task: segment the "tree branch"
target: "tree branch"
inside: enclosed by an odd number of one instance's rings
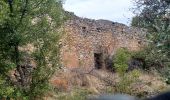
[[[10,8],[10,12],[13,13],[13,8],[12,4],[13,0],[8,0],[8,3]]]
[[[17,26],[18,26],[23,23],[22,22],[22,21],[26,13],[28,4],[28,0],[26,0],[24,8],[23,8],[20,20]]]

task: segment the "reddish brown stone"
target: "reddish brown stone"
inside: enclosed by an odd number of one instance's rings
[[[61,57],[62,65],[67,68],[82,68],[86,69],[90,68],[94,68],[96,64],[95,58],[94,54],[98,54],[101,58],[97,58],[102,61],[98,62],[102,62],[102,66],[105,67],[107,66],[106,62],[107,58],[111,60],[112,57],[119,48],[126,48],[131,51],[137,51],[141,49],[146,43],[145,41],[146,31],[143,29],[136,28],[127,26],[122,24],[109,21],[105,20],[94,20],[83,18],[78,17],[76,16],[72,16],[72,19],[68,20],[65,24],[64,26],[65,32],[65,36],[63,36],[62,40],[61,53]]]

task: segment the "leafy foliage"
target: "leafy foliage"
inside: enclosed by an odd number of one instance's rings
[[[145,67],[149,68],[150,67],[156,67],[161,73],[164,76],[168,79],[169,79],[169,75],[167,72],[167,71],[170,67],[170,13],[169,8],[170,10],[170,4],[169,0],[136,0],[135,3],[137,8],[134,10],[138,12],[137,16],[133,18],[132,25],[133,26],[141,27],[144,28],[148,29],[148,37],[149,47],[135,55],[139,58],[145,59],[144,60],[146,64]],[[165,72],[167,73],[164,73]]]
[[[132,25],[135,26],[144,28],[148,29],[148,39],[150,43],[150,47],[151,46],[153,50],[154,48],[154,53],[161,52],[163,56],[164,55],[168,55],[166,56],[169,57],[170,46],[169,42],[170,38],[170,20],[169,13],[170,15],[169,8],[170,3],[168,1],[164,0],[160,1],[161,0],[136,0],[136,2],[137,8],[135,9],[139,14],[135,17],[133,18]]]
[[[168,60],[168,57],[165,55],[164,55],[159,51],[156,52],[154,47],[146,47],[145,49],[138,52],[133,53],[133,58],[138,59],[140,59],[143,63],[143,69],[148,69],[152,67],[158,69],[168,66],[168,63],[164,62],[164,61]]]
[[[121,49],[118,49],[114,57],[114,67],[119,74],[122,75],[127,71],[128,67],[128,63],[131,57],[130,52],[128,52],[128,50],[124,48],[119,48]]]
[[[133,71],[126,73],[122,76],[120,76],[120,78],[119,82],[116,83],[115,88],[115,92],[118,93],[124,93],[132,95],[133,95],[138,91],[133,91],[132,86],[133,83],[137,82],[140,75],[140,72],[137,70],[133,70]]]
[[[170,57],[169,55],[170,47],[169,43],[170,37],[170,26],[169,9],[168,11],[170,3],[164,0],[162,1],[157,0],[145,1],[145,2],[142,0],[140,1],[139,2],[138,0],[137,5],[145,8],[142,9],[142,11],[139,16],[143,19],[141,19],[136,22],[140,23],[144,23],[143,27],[147,28],[149,33],[148,35],[148,39],[150,42],[150,44],[152,51],[150,55],[153,54],[154,54],[159,55],[158,56],[157,58],[163,59],[161,58],[163,57],[166,58],[164,57],[168,58],[162,62],[169,62]],[[162,55],[162,57],[159,57],[160,55]],[[158,60],[161,61],[163,60]],[[150,12],[152,13],[149,13]]]
[[[137,70],[135,70],[127,72],[129,65],[128,67],[128,63],[131,59],[132,55],[132,53],[131,53],[125,48],[122,48],[118,49],[114,57],[114,69],[116,69],[116,70],[119,75],[120,80],[116,83],[115,87],[115,91],[113,92],[120,93],[126,93],[132,95],[134,94],[134,90],[133,92],[131,85],[138,80],[138,78],[140,74],[141,73]]]
[[[2,97],[11,96],[14,91],[14,87],[12,87],[1,75],[0,77],[0,97]]]
[[[59,65],[58,58],[59,60],[59,51],[58,42],[60,38],[62,32],[58,32],[57,30],[61,25],[63,23],[64,15],[62,7],[62,2],[59,0],[1,0],[0,3],[0,67],[1,72],[0,76],[2,76],[0,80],[2,80],[0,87],[4,85],[7,81],[5,79],[10,78],[7,73],[12,69],[16,69],[19,75],[20,79],[17,84],[10,84],[12,83],[11,79],[8,85],[2,90],[0,95],[10,96],[10,94],[17,94],[21,96],[25,96],[25,99],[35,99],[39,95],[43,95],[46,91],[50,89],[48,80],[54,72]],[[22,69],[22,64],[24,63],[22,59],[26,54],[36,62],[36,67],[31,74],[31,81],[27,87],[25,80],[25,74]],[[23,54],[19,48],[31,43],[35,49],[33,53],[29,55],[25,50]],[[10,87],[11,89],[7,88]]]

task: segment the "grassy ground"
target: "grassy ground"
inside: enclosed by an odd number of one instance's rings
[[[131,72],[127,73],[126,77],[122,81],[120,76],[116,73],[111,72],[103,70],[95,70],[93,74],[84,74],[72,72],[66,72],[60,73],[60,78],[62,75],[62,80],[67,80],[68,85],[67,88],[62,89],[61,87],[63,87],[60,84],[58,89],[57,84],[55,84],[56,91],[53,94],[53,96],[51,100],[85,100],[87,96],[94,95],[108,94],[123,93],[133,95],[133,96],[144,97],[150,96],[161,92],[166,90],[170,86],[166,85],[166,84],[164,80],[156,71],[152,71],[152,73],[149,73],[144,71],[138,70],[138,73],[139,75],[135,80],[134,82],[133,78],[133,74],[132,76]],[[129,79],[130,76],[132,79]],[[133,81],[129,81],[129,80],[133,80]],[[123,90],[122,88],[123,86]]]

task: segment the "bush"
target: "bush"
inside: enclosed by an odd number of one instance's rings
[[[114,57],[114,68],[119,75],[120,80],[116,83],[115,87],[115,91],[114,92],[118,93],[122,93],[131,94],[129,95],[135,94],[132,88],[132,84],[136,82],[136,80],[137,82],[140,74],[141,73],[137,70],[135,70],[127,72],[129,65],[130,64],[128,64],[132,57],[132,53],[130,53],[127,49],[123,48],[119,48]]]
[[[169,59],[165,54],[160,51],[162,50],[157,50],[156,48],[149,46],[151,47],[148,47],[142,50],[143,51],[136,52],[133,54],[133,58],[137,59],[141,59],[142,60],[144,64],[143,67],[144,69],[148,69],[152,67],[157,68],[155,69],[165,68],[163,67],[168,67],[170,64],[168,63]]]
[[[120,76],[120,78],[119,82],[116,83],[115,88],[115,92],[118,93],[123,93],[133,95],[137,92],[135,91],[133,91],[132,86],[132,84],[136,82],[136,80],[137,82],[140,74],[141,73],[137,70],[133,70],[133,71],[126,73],[122,76]]]
[[[130,52],[126,49],[125,48],[122,48],[118,49],[118,50],[115,55],[114,58],[114,69],[121,75],[122,75],[127,71],[128,67],[128,63],[131,57],[131,56]]]
[[[14,87],[10,86],[10,85],[1,75],[0,78],[0,97],[4,97],[11,96],[14,92]]]
[[[151,47],[148,47],[144,49],[141,51],[137,52],[133,54],[133,58],[142,60],[143,64],[143,69],[148,70],[150,73],[151,69],[150,71],[151,67],[153,70],[153,68],[157,70],[163,78],[165,78],[167,84],[170,84],[170,61],[169,63],[170,59],[169,56],[165,53],[158,49],[158,47],[153,46],[149,46]]]

